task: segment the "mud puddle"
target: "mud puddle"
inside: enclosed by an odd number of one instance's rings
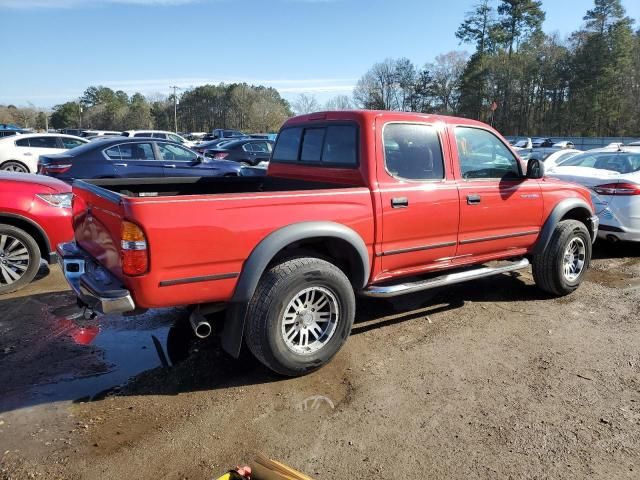
[[[61,401],[83,401],[96,400],[118,390],[131,378],[145,371],[163,366],[168,366],[184,357],[185,351],[168,351],[168,339],[177,331],[184,336],[184,329],[172,330],[172,326],[180,321],[185,312],[177,309],[152,311],[136,317],[107,316],[91,321],[86,321],[76,307],[64,305],[68,295],[59,294],[23,301],[13,318],[2,318],[0,326],[0,376],[3,387],[0,391],[0,413],[40,404]],[[173,341],[172,346],[184,343]]]
[[[614,272],[591,269],[586,276],[587,280],[596,283],[612,288],[620,289],[624,291],[640,289],[640,278],[635,277]]]

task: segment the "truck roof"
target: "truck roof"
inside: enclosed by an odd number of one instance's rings
[[[347,121],[368,122],[373,122],[376,118],[383,117],[390,120],[400,121],[441,122],[448,124],[466,125],[475,126],[486,128],[486,124],[478,121],[466,118],[441,115],[422,113],[377,110],[343,110],[339,111],[324,111],[301,115],[288,119],[283,126],[284,127],[301,123],[316,121],[338,121],[343,120]]]

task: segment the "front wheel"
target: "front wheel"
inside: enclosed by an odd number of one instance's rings
[[[586,227],[582,222],[574,220],[566,220],[559,222],[545,251],[533,257],[532,266],[534,280],[539,288],[549,293],[559,296],[567,295],[577,289],[585,275],[590,263],[592,251],[592,244],[590,235]]]
[[[328,362],[339,350],[349,336],[355,315],[355,297],[353,288],[345,274],[334,264],[318,258],[304,257],[285,261],[273,267],[264,274],[249,305],[245,341],[254,356],[270,369],[282,375],[297,376],[316,370]]]
[[[37,273],[39,269],[41,256],[39,248],[35,240],[29,234],[22,230],[13,226],[0,224],[0,294],[10,293],[21,288],[30,283]]]

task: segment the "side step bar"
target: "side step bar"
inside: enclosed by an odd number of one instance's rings
[[[459,283],[523,269],[528,267],[531,263],[525,258],[518,261],[509,263],[508,265],[497,267],[482,267],[455,273],[446,274],[441,276],[415,282],[381,286],[370,286],[362,292],[363,296],[382,298],[392,297]]]

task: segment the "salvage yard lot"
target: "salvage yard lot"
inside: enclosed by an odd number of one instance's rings
[[[169,328],[174,321],[184,322],[185,312],[178,309],[151,312],[137,319],[101,318],[101,331],[90,346],[74,344],[70,335],[79,333],[64,321],[62,306],[74,302],[57,267],[25,290],[0,299],[0,412],[0,478],[210,478],[262,451],[319,479],[356,478],[413,478],[415,472],[426,472],[422,478],[638,478],[640,472],[640,251],[637,246],[597,244],[592,267],[583,286],[567,298],[549,299],[534,286],[529,270],[390,300],[360,299],[353,333],[345,347],[328,366],[304,378],[282,379],[251,360],[233,361],[220,351],[215,340],[192,342],[181,352],[183,328]],[[151,335],[157,338],[163,355],[158,356]],[[112,389],[136,373],[130,382]]]

